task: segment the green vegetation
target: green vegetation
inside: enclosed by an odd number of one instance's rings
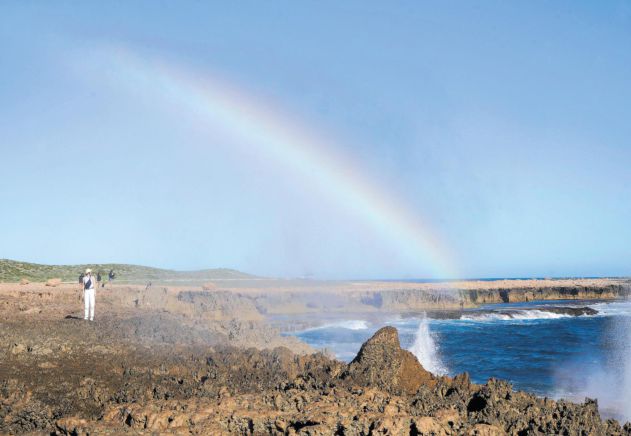
[[[23,278],[27,279],[32,282],[43,282],[52,278],[60,278],[65,282],[77,282],[79,275],[87,268],[91,268],[95,273],[100,271],[104,281],[112,268],[116,275],[115,282],[132,283],[143,283],[150,281],[158,283],[167,282],[180,282],[187,283],[217,280],[252,279],[254,276],[231,269],[208,269],[196,271],[178,271],[126,264],[95,264],[73,265],[46,265],[15,261],[6,259],[0,259],[0,282],[18,282]]]

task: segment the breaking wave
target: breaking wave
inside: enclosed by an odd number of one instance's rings
[[[628,316],[631,312],[631,301],[617,301],[613,302],[604,302],[596,303],[590,306],[592,308],[598,311],[601,316]]]
[[[364,320],[342,320],[307,329],[305,331],[317,330],[328,329],[344,329],[357,331],[360,330],[364,330],[369,328],[369,323]]]
[[[424,316],[420,320],[420,322],[415,337],[414,342],[409,350],[413,353],[426,370],[434,374],[441,375],[447,374],[447,371],[440,359],[437,348],[429,328],[429,320]]]
[[[516,310],[508,312],[485,313],[479,314],[463,315],[460,319],[465,321],[484,322],[523,320],[535,320],[556,319],[573,317],[572,315],[559,313],[550,312],[543,310],[534,309],[532,310]]]

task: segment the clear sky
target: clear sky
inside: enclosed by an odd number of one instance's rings
[[[45,263],[125,262],[180,269],[228,267],[263,275],[332,278],[385,278],[442,276],[501,277],[631,275],[631,1],[432,2],[274,1],[264,2],[135,1],[131,2],[0,2],[0,257]],[[435,268],[436,240],[450,268]],[[202,98],[205,83],[213,90],[230,89],[225,100],[212,93]],[[268,111],[283,127],[269,127]],[[289,128],[299,131],[296,137],[281,135]],[[242,107],[256,107],[254,115]]]

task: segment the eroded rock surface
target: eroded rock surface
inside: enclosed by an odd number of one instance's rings
[[[397,330],[393,327],[384,327],[374,334],[374,336],[364,343],[356,357],[350,364],[344,376],[358,385],[375,387],[393,392],[400,393],[414,394],[421,385],[434,386],[435,378],[423,368],[414,355],[400,346]]]
[[[507,382],[491,380],[485,385],[472,384],[466,374],[453,378],[433,376],[424,369],[412,354],[400,347],[397,329],[385,326],[363,345],[356,358],[348,365],[319,354],[297,355],[285,347],[264,350],[236,348],[221,343],[201,345],[162,342],[153,335],[133,346],[127,343],[88,344],[62,340],[60,330],[46,336],[49,353],[37,352],[45,347],[33,340],[31,344],[4,346],[0,376],[0,433],[81,434],[144,434],[167,433],[207,434],[410,435],[592,434],[630,435],[631,426],[621,427],[616,421],[601,421],[596,402],[589,400],[582,404],[544,399],[513,390]],[[65,320],[76,330],[96,328],[103,334],[120,325],[98,327],[78,320]]]
[[[322,294],[276,294],[282,301],[262,297],[260,291],[225,292],[220,289],[201,291],[161,287],[149,289],[136,286],[109,287],[98,291],[96,323],[82,321],[82,305],[76,285],[62,284],[54,288],[31,284],[8,286],[0,285],[0,434],[152,434],[161,433],[214,434],[309,434],[313,435],[424,434],[518,435],[537,434],[631,434],[631,427],[600,419],[596,402],[589,400],[582,404],[544,399],[512,390],[509,384],[493,379],[483,386],[472,384],[466,374],[453,378],[432,376],[408,351],[401,349],[397,331],[391,327],[381,329],[363,345],[356,358],[348,365],[316,352],[293,337],[280,336],[278,329],[270,327],[268,313],[275,311],[317,309],[322,301],[344,308],[352,300],[371,310],[428,303],[438,307],[461,304],[450,296],[411,289],[354,293],[332,300],[322,298]],[[493,288],[475,295],[477,301],[501,297],[503,289]],[[557,312],[573,315],[590,315],[586,308],[560,308]],[[462,316],[460,311],[440,312],[445,316]],[[581,297],[583,282],[574,297]],[[609,290],[601,285],[593,291]],[[504,295],[512,302],[513,294]]]

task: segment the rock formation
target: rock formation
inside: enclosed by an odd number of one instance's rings
[[[272,300],[265,300],[259,292],[199,291],[155,286],[152,290],[129,285],[98,290],[96,323],[83,322],[79,286],[63,283],[53,289],[32,282],[23,286],[0,284],[0,434],[146,434],[166,432],[196,434],[308,434],[312,435],[425,434],[441,435],[454,434],[558,434],[631,435],[631,426],[600,418],[596,402],[588,399],[584,404],[556,401],[513,390],[508,383],[492,379],[483,386],[471,383],[466,373],[453,378],[437,377],[427,372],[411,353],[401,348],[397,331],[391,327],[383,327],[363,345],[354,360],[348,365],[314,351],[294,337],[283,336],[269,324]],[[389,297],[384,293],[363,293],[359,303],[374,310],[404,303],[414,291],[394,291]],[[296,301],[312,304],[321,294],[300,295],[301,300],[289,293],[280,294],[286,307],[303,308]],[[575,316],[592,314],[590,307],[550,307],[546,310]],[[460,317],[461,311],[442,311],[443,316]],[[327,304],[346,304],[340,298]],[[444,304],[447,299],[440,297],[435,304]]]
[[[261,350],[229,347],[219,344],[211,348],[160,343],[160,334],[152,338],[151,347],[130,347],[102,340],[96,345],[49,342],[25,346],[12,343],[0,360],[6,365],[0,375],[0,433],[73,434],[145,434],[166,433],[208,434],[401,435],[498,435],[504,434],[631,435],[631,425],[622,427],[614,420],[601,421],[596,402],[588,399],[583,405],[538,398],[530,394],[514,391],[507,382],[491,380],[485,385],[472,384],[465,373],[454,378],[433,376],[425,370],[412,354],[400,347],[397,329],[385,326],[363,345],[356,358],[347,365],[318,353],[299,356],[284,348]]]
[[[422,367],[414,355],[400,346],[397,330],[393,327],[383,327],[371,338],[363,344],[358,354],[350,364],[345,377],[362,386],[370,386],[398,393],[414,394],[421,385],[433,386],[435,382],[434,377]]]

